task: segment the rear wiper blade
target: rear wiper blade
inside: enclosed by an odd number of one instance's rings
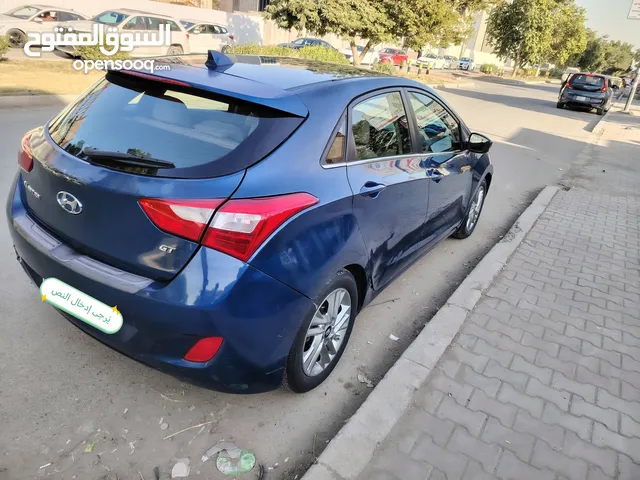
[[[134,166],[160,168],[175,168],[174,164],[168,161],[147,157],[141,157],[126,153],[102,150],[90,148],[84,148],[82,153],[91,159],[95,159],[110,160],[117,163]]]

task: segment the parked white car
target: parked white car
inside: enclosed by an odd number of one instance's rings
[[[444,69],[446,64],[444,57],[436,55],[432,53],[427,53],[417,59],[417,65],[425,67],[427,66],[431,69]]]
[[[458,68],[464,70],[473,71],[475,68],[475,63],[472,58],[466,57],[462,57],[459,61]]]
[[[378,62],[378,52],[374,48],[370,48],[361,61],[361,65],[372,65]],[[353,55],[351,47],[343,49],[342,52],[349,62],[353,63]],[[360,55],[364,48],[361,44],[356,47],[359,55]]]
[[[79,20],[86,20],[89,16],[68,9],[39,5],[25,5],[13,9],[5,13],[0,15],[0,35],[6,36],[11,47],[18,48],[23,48],[28,39],[28,33],[51,33],[55,27],[62,23]]]
[[[235,36],[229,32],[228,28],[222,25],[213,23],[203,22],[196,20],[183,19],[179,21],[186,29],[189,34],[190,53],[205,53],[211,50],[218,50],[224,52],[228,50],[231,46],[235,45]]]
[[[451,69],[453,68],[457,69],[459,61],[457,57],[449,55],[445,55],[444,57],[445,61],[445,66],[443,67],[447,69]]]
[[[119,32],[138,33],[142,34],[153,32],[158,32],[161,24],[170,24],[171,44],[158,46],[136,46],[130,54],[133,57],[141,57],[165,55],[175,55],[185,53],[190,53],[189,35],[183,25],[177,20],[169,16],[127,9],[118,9],[105,11],[86,21],[67,22],[65,26],[71,27],[75,32],[92,32],[94,24],[103,24],[109,27],[117,27]],[[72,56],[78,55],[75,46],[56,46],[57,49]]]

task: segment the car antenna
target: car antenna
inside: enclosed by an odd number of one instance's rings
[[[230,66],[234,64],[234,61],[228,56],[221,52],[214,50],[209,50],[207,60],[205,64],[208,68],[213,69],[226,66]]]
[[[258,65],[262,64],[262,57],[258,55],[242,54],[232,54],[228,55],[216,50],[209,50],[207,61],[205,62],[205,66],[210,69],[217,69],[221,67],[229,67],[237,63],[244,63]]]

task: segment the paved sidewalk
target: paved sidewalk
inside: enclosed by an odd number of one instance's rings
[[[640,479],[640,459],[640,198],[595,195],[586,190],[559,191],[470,316],[458,336],[424,386],[416,392],[412,406],[374,454],[374,459],[359,477],[364,480],[501,479]]]
[[[375,451],[371,460],[357,478],[361,480],[574,480],[640,480],[640,119],[638,106],[635,117],[612,112],[602,136],[584,151],[564,183],[568,188],[558,192],[470,313],[457,336],[424,383],[414,392],[411,404]],[[331,460],[335,447],[310,478],[339,478]],[[377,429],[371,408],[366,416],[358,417],[359,428]],[[385,410],[381,410],[378,423],[385,423]]]

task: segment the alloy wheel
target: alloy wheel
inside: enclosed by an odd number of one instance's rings
[[[9,45],[13,48],[22,48],[24,45],[24,39],[23,35],[19,32],[11,32],[8,36],[8,41]]]
[[[311,321],[306,334],[302,356],[303,372],[309,376],[315,376],[323,372],[327,367],[331,365],[340,349],[351,320],[352,299],[348,291],[343,288],[338,288],[330,293],[318,307]]]
[[[467,220],[467,224],[466,226],[468,232],[472,231],[479,217],[482,207],[485,195],[484,187],[481,187],[478,191],[471,205]]]

